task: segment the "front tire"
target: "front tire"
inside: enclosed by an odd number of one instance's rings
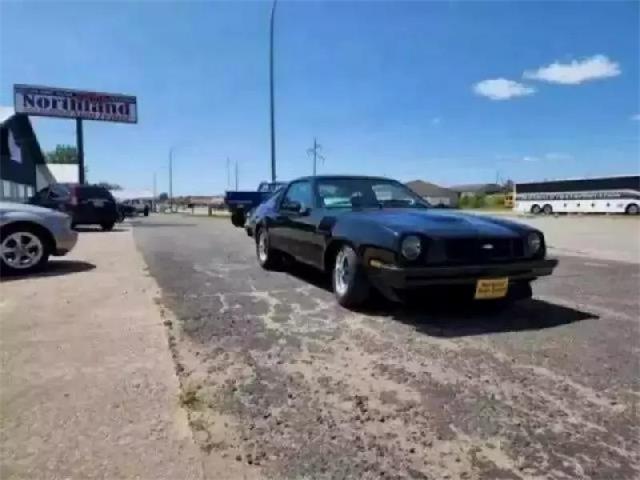
[[[258,229],[256,235],[256,257],[261,267],[266,270],[271,270],[280,266],[281,262],[281,258],[278,252],[274,250],[270,246],[270,242],[268,230],[264,227]]]
[[[332,273],[332,283],[335,297],[340,305],[349,308],[354,308],[363,305],[368,299],[370,295],[370,285],[363,268],[354,249],[349,245],[344,244],[337,252],[334,263]]]
[[[9,273],[13,274],[20,273],[30,273],[41,270],[45,266],[48,261],[51,247],[43,234],[36,229],[27,226],[15,227],[8,226],[0,234],[0,273],[4,274]]]
[[[638,215],[640,212],[640,206],[636,204],[630,204],[626,207],[625,212],[626,214],[631,215]]]

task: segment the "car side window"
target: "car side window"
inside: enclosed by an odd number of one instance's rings
[[[54,200],[66,198],[69,194],[68,190],[64,187],[60,185],[54,185],[50,187],[49,192],[49,198],[54,199]]]
[[[311,207],[312,205],[311,185],[309,181],[300,181],[291,184],[286,193],[281,204],[281,208],[285,210],[289,209],[289,206],[296,203],[303,207]]]

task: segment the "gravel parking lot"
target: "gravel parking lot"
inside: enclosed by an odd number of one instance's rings
[[[532,219],[544,229],[562,262],[555,275],[534,285],[535,299],[498,314],[468,305],[397,306],[379,302],[368,312],[354,313],[337,306],[322,277],[301,267],[285,272],[264,272],[256,265],[253,241],[226,219],[166,215],[135,221],[134,237],[160,287],[170,323],[170,343],[182,389],[181,396],[209,478],[472,478],[476,479],[577,478],[632,479],[640,475],[638,416],[638,359],[640,256],[636,249],[639,223],[623,219]]]

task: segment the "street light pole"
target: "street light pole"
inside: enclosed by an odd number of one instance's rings
[[[169,152],[169,196],[170,212],[173,212],[173,183],[172,174],[173,152],[173,147],[170,147]]]
[[[269,59],[270,75],[270,127],[271,149],[271,178],[272,182],[276,182],[276,149],[275,130],[274,81],[274,22],[277,0],[274,0],[272,5],[270,23],[270,55]]]

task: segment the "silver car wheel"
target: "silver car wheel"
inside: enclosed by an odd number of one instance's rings
[[[335,288],[338,295],[343,296],[346,294],[351,284],[355,269],[355,265],[352,265],[349,257],[346,252],[346,248],[342,248],[336,257],[334,269]]]
[[[41,259],[44,254],[44,247],[40,238],[36,235],[30,232],[23,231],[21,232],[15,232],[7,236],[2,242],[0,246],[0,255],[4,263],[10,267],[16,269],[27,269],[37,264]]]
[[[264,264],[268,259],[268,253],[267,236],[264,230],[261,230],[259,235],[258,246],[258,250],[259,260]]]

